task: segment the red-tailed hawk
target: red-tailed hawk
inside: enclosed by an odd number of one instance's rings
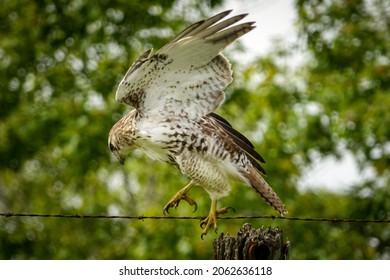
[[[196,207],[196,202],[186,195],[194,185],[201,185],[211,197],[211,208],[207,217],[200,222],[203,228],[202,238],[212,226],[217,230],[217,216],[226,212],[228,208],[217,209],[217,200],[229,194],[230,188],[229,180],[234,179],[249,185],[280,213],[286,213],[285,207],[280,199],[259,173],[266,173],[260,164],[265,162],[249,140],[235,129],[224,119],[213,112],[224,100],[224,90],[232,80],[232,72],[230,62],[220,53],[231,43],[254,28],[254,21],[233,25],[244,18],[246,14],[239,15],[223,20],[231,11],[225,11],[208,19],[200,21],[188,27],[166,45],[153,55],[151,48],[134,62],[119,85],[116,94],[116,100],[135,108],[115,124],[109,133],[109,148],[122,164],[131,150],[138,148],[153,158],[176,166],[180,171],[191,179],[190,183],[176,194],[164,207],[164,215],[170,208],[178,206],[181,199]]]

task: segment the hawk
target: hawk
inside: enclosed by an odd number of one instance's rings
[[[185,175],[191,179],[190,183],[173,196],[163,209],[163,213],[169,213],[169,209],[178,206],[181,200],[185,200],[196,209],[197,203],[186,195],[194,185],[201,185],[211,198],[211,207],[208,216],[201,221],[202,239],[212,226],[217,231],[217,216],[228,211],[229,207],[217,209],[217,201],[228,194],[231,188],[229,181],[233,179],[250,186],[281,214],[288,212],[281,200],[259,173],[266,173],[260,164],[265,162],[248,139],[229,124],[225,119],[213,112],[224,101],[224,90],[232,81],[232,71],[230,63],[221,53],[230,43],[255,28],[253,21],[234,25],[248,14],[243,14],[224,19],[232,10],[229,10],[193,24],[180,33],[170,42],[155,53],[150,49],[138,58],[129,69],[117,88],[116,101],[135,107],[114,125],[109,133],[108,141],[110,150],[123,165],[125,158],[133,149],[138,148],[154,159],[174,165]]]

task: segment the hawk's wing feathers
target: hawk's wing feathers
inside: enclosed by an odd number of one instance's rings
[[[151,56],[151,49],[138,59],[129,70],[119,85],[116,94],[116,100],[134,107],[139,111],[141,117],[146,115],[151,116],[156,116],[161,119],[172,119],[185,117],[191,119],[198,119],[216,109],[224,99],[224,89],[232,80],[232,70],[229,62],[220,52],[235,40],[254,28],[253,21],[237,25],[231,26],[246,16],[246,14],[236,16],[219,22],[231,12],[227,11],[205,20],[197,22],[186,29],[156,53]]]
[[[184,37],[194,36],[195,34],[199,32],[199,30],[203,30],[207,28],[213,24],[217,22],[231,13],[232,10],[227,10],[208,19],[202,20],[199,21],[191,25],[178,34],[176,37],[174,37],[168,45],[178,41]]]
[[[266,172],[259,162],[266,163],[262,157],[255,149],[252,143],[243,135],[232,127],[225,119],[218,115],[214,113],[210,113],[209,116],[216,120],[218,124],[232,139],[248,156],[248,158],[257,170],[265,175]]]
[[[199,67],[208,63],[224,49],[238,38],[255,28],[254,22],[248,22],[232,26],[235,23],[247,16],[247,14],[241,14],[225,20],[219,23],[215,24],[217,22],[228,15],[232,11],[227,11],[221,13],[206,20],[196,23],[196,28],[191,28],[190,32],[185,32],[185,36],[178,35],[179,39],[175,38],[174,40],[163,47],[157,53],[166,55],[174,59],[175,64],[180,67],[184,66],[183,63],[188,66]]]
[[[153,48],[152,48],[148,50],[143,54],[131,65],[129,69],[125,75],[125,77],[131,75],[131,73],[138,69],[143,63],[149,59],[153,51]]]

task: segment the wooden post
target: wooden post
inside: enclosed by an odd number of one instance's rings
[[[283,243],[283,231],[279,228],[267,228],[253,229],[250,224],[246,223],[242,227],[237,234],[237,237],[232,237],[228,234],[221,233],[217,240],[216,238],[213,243],[213,259],[218,260],[286,260],[287,258],[289,247],[289,242]]]

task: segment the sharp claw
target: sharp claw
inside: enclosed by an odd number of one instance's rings
[[[197,208],[197,205],[195,201],[187,196],[188,191],[192,188],[194,184],[192,180],[189,184],[173,196],[163,209],[164,216],[166,212],[167,213],[169,214],[169,209],[175,207],[173,208],[177,209],[181,200],[184,200],[188,202],[191,206],[195,204],[195,208],[193,212],[195,212]]]
[[[196,212],[198,205],[197,207],[197,203],[193,204],[195,205],[194,210],[193,209],[192,213]]]
[[[172,206],[172,205],[168,203],[163,209],[163,213],[165,217],[167,213],[169,216],[170,214],[169,210]]]

